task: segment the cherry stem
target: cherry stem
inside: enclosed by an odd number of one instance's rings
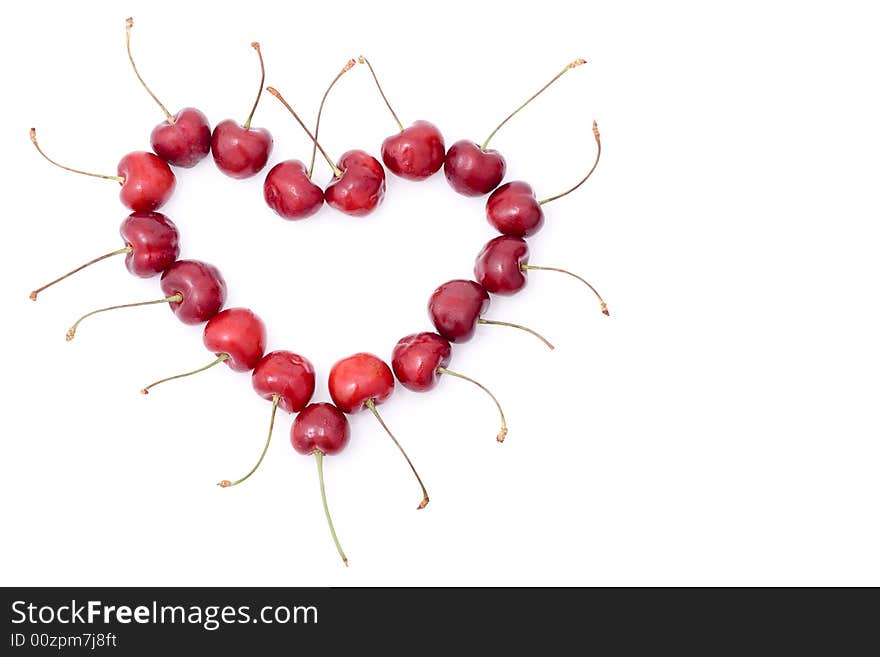
[[[342,548],[336,533],[327,502],[325,488],[323,470],[323,459],[324,453],[317,449],[313,451],[317,464],[320,488],[325,516],[334,542],[338,552],[347,568],[348,566],[348,560]]]
[[[310,164],[308,169],[307,176],[311,178],[314,168],[317,150],[317,142],[324,104],[331,90],[339,79],[349,70],[354,67],[356,63],[354,59],[350,59],[333,80],[326,90],[322,98],[317,116],[315,127],[313,146]]]
[[[79,324],[85,319],[94,315],[112,310],[167,303],[180,303],[183,299],[183,295],[179,293],[162,299],[111,306],[94,310],[82,316],[71,326],[66,335],[66,340],[71,341],[74,337]]]
[[[37,150],[47,161],[58,167],[71,172],[93,177],[116,181],[122,184],[125,182],[125,178],[121,176],[117,176],[98,174],[75,169],[61,164],[53,160],[46,155],[41,148],[37,140],[35,128],[30,128],[29,135],[30,135],[30,139]]]
[[[144,88],[159,106],[165,115],[168,123],[174,125],[174,118],[164,105],[147,85],[139,73],[134,61],[131,51],[130,42],[130,36],[133,25],[133,18],[130,17],[125,20],[126,34],[126,48],[130,62],[136,76]]]
[[[599,301],[602,313],[607,316],[611,314],[610,313],[604,300],[594,286],[580,276],[569,271],[560,268],[529,265],[524,264],[519,266],[522,271],[534,270],[559,272],[566,274],[578,280],[591,289]]]
[[[235,481],[223,480],[216,484],[222,488],[238,485],[248,479],[260,466],[267,452],[272,437],[276,413],[280,398],[280,394],[274,394],[273,397],[271,415],[268,435],[262,452],[257,462],[251,470],[246,475]]]
[[[192,371],[168,377],[155,381],[142,389],[141,393],[147,395],[150,389],[160,384],[165,382],[190,376],[204,371],[213,367],[229,358],[228,354],[222,352],[215,360],[208,364]]]
[[[498,442],[503,442],[508,432],[506,421],[502,408],[498,400],[489,389],[479,382],[463,374],[441,367],[437,367],[436,370],[439,374],[447,374],[467,381],[475,385],[488,394],[495,404],[499,413],[501,421],[501,427],[499,432],[496,437]]]
[[[490,141],[500,129],[512,118],[529,104],[562,76],[571,69],[586,63],[586,60],[580,58],[571,62],[561,71],[546,84],[503,120],[489,135],[481,146],[481,150],[485,151]]]
[[[539,206],[553,201],[563,197],[575,191],[588,180],[597,167],[601,154],[601,142],[600,135],[596,121],[594,119],[592,128],[597,146],[596,156],[592,166],[585,176],[577,183],[572,187],[565,191],[554,196],[539,201]]]
[[[530,333],[539,339],[551,350],[555,349],[554,345],[541,335],[532,329],[518,324],[503,321],[491,320],[480,318],[476,321],[481,324],[504,326],[515,328]]]
[[[52,281],[32,291],[29,296],[31,300],[36,301],[38,294],[48,288],[82,270],[91,265],[108,258],[125,253],[129,253],[133,250],[130,245],[126,245],[125,247],[103,255],[92,260],[80,266]]]
[[[294,117],[299,124],[308,135],[321,153],[333,171],[335,176],[338,178],[342,177],[343,173],[334,163],[317,141],[316,137],[314,136],[295,111],[277,90],[274,87],[270,86],[265,89],[280,101]]]
[[[265,68],[263,58],[261,53],[260,44],[257,42],[252,42],[251,47],[255,49],[258,55],[261,71],[261,78],[257,96],[254,104],[247,119],[242,127],[246,130],[250,129],[252,119],[257,108],[262,92],[265,81]]]
[[[407,462],[418,482],[422,490],[423,498],[416,510],[425,508],[430,500],[426,489],[419,475],[410,459],[401,445],[387,426],[378,412],[375,404],[372,399],[368,399],[365,404],[373,414],[397,447]]]
[[[401,132],[404,130],[404,126],[390,104],[384,92],[372,66],[368,59],[361,54],[358,58],[359,63],[367,65],[381,96],[398,126]]]

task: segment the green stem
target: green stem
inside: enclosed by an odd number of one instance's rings
[[[248,479],[260,466],[267,452],[272,437],[276,413],[280,399],[280,395],[274,393],[273,398],[270,423],[268,434],[263,450],[257,462],[251,470],[246,475],[235,481],[223,480],[216,485],[224,488],[237,485]]]
[[[30,293],[30,299],[36,301],[39,293],[52,286],[60,282],[91,265],[111,257],[125,253],[129,253],[133,250],[130,245],[126,245],[125,247],[100,256],[78,267],[41,287],[34,290]]]
[[[316,449],[314,452],[316,458],[318,471],[320,488],[323,506],[326,519],[334,542],[336,546],[337,550],[345,565],[348,566],[348,560],[342,548],[336,533],[329,509],[326,496],[323,471],[323,452]]]
[[[261,78],[258,93],[254,104],[247,119],[243,125],[245,130],[249,130],[251,125],[252,119],[260,100],[265,80],[265,68],[263,58],[261,53],[260,44],[257,42],[252,42],[251,45],[256,51],[258,55],[261,71]]]
[[[83,175],[109,180],[114,180],[121,184],[125,183],[125,178],[121,176],[113,176],[88,172],[72,168],[61,164],[48,157],[41,148],[37,140],[35,128],[30,128],[29,135],[32,142],[36,149],[42,157],[54,165],[65,170]]]
[[[295,111],[283,97],[278,90],[270,86],[265,89],[280,101],[292,115],[312,140],[333,171],[335,176],[338,178],[342,177],[343,173],[334,163],[317,141],[315,137],[306,126]]]
[[[607,316],[610,315],[609,311],[605,302],[594,286],[580,276],[569,271],[560,268],[529,265],[520,265],[520,269],[524,271],[532,270],[549,271],[557,272],[566,274],[578,280],[591,289],[599,301],[602,313]]]
[[[543,336],[532,329],[518,324],[508,322],[479,318],[477,323],[482,324],[505,326],[515,328],[530,333],[542,341],[549,349],[553,350],[555,347],[545,338]]]
[[[174,125],[174,118],[161,101],[157,97],[147,85],[139,73],[134,61],[131,51],[130,44],[130,36],[133,25],[133,19],[130,17],[125,20],[126,28],[126,47],[129,59],[133,70],[138,80],[151,97],[159,106],[165,115],[168,123]]]
[[[141,394],[148,394],[149,390],[158,385],[169,381],[186,377],[202,372],[213,367],[229,358],[228,354],[222,352],[215,360],[208,364],[192,371],[164,378],[156,381],[150,384],[141,390]]]
[[[385,94],[372,66],[368,59],[362,55],[358,59],[359,62],[367,65],[376,85],[378,90],[388,109],[392,115],[401,132],[404,130],[404,126],[393,109]]]
[[[66,335],[66,340],[71,341],[75,336],[76,331],[80,323],[85,319],[94,315],[112,310],[136,307],[165,303],[180,303],[183,299],[182,294],[179,293],[162,299],[111,306],[102,308],[89,312],[81,317],[71,326]]]
[[[593,132],[597,146],[597,152],[592,166],[585,176],[577,183],[572,187],[565,191],[554,196],[539,201],[539,205],[543,205],[563,197],[575,191],[588,180],[598,165],[601,154],[601,142],[597,124],[596,121],[593,121]]]
[[[570,63],[546,84],[509,115],[491,132],[481,146],[481,150],[485,151],[490,141],[499,130],[502,127],[514,116],[523,109],[569,70],[586,63],[584,59],[579,58]]]
[[[482,384],[475,380],[463,374],[441,367],[437,367],[436,371],[441,374],[447,374],[467,381],[475,385],[484,391],[494,402],[498,410],[501,421],[501,427],[499,432],[496,437],[497,442],[503,442],[508,432],[506,421],[502,408],[498,400],[490,390]]]
[[[401,445],[387,426],[377,410],[375,403],[372,399],[368,399],[365,404],[376,418],[402,454],[416,478],[422,491],[423,499],[416,509],[422,509],[430,502],[429,497],[425,487],[419,475],[410,459]]]
[[[308,169],[307,176],[311,179],[313,173],[317,150],[317,140],[324,106],[327,98],[331,90],[342,75],[352,68],[356,63],[354,59],[350,59],[333,80],[326,90],[323,96],[320,104],[315,126],[313,146],[310,164]]]

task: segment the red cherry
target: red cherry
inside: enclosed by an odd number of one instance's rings
[[[136,212],[129,215],[122,223],[120,233],[130,250],[125,257],[125,265],[133,275],[146,278],[161,273],[177,260],[180,251],[179,244],[179,233],[174,223],[166,216],[157,212]]]
[[[280,350],[267,353],[255,367],[252,374],[252,385],[257,394],[271,402],[277,394],[279,398],[279,406],[290,413],[301,411],[309,402],[315,390],[315,376],[313,366],[309,360],[295,353]]]
[[[451,342],[466,342],[474,336],[477,322],[489,307],[490,299],[489,295],[483,287],[474,281],[458,279],[450,281],[438,287],[430,297],[428,308],[431,319],[439,334]]]
[[[225,362],[234,371],[242,372],[254,369],[263,356],[266,339],[266,329],[262,320],[247,308],[230,308],[220,312],[210,319],[204,328],[203,341],[206,348],[218,356],[227,355]]]
[[[486,209],[486,215],[489,222],[500,232],[504,234],[519,237],[524,237],[532,235],[540,230],[544,222],[544,215],[541,205],[537,200],[534,192],[530,185],[521,181],[512,181],[501,186],[493,192],[487,200]]]
[[[226,301],[226,283],[217,268],[207,263],[193,260],[178,260],[165,270],[160,280],[161,289],[166,296],[181,295],[182,301],[170,304],[170,308],[181,321],[187,324],[197,324],[208,321],[220,311]]]
[[[120,193],[120,198],[123,204],[135,211],[150,211],[158,209],[167,202],[176,187],[176,179],[168,164],[154,153],[142,151],[137,151],[125,155],[119,163],[117,170],[118,176],[124,179]]]
[[[324,191],[310,180],[304,164],[298,160],[288,160],[276,164],[269,172],[266,177],[263,188],[265,201],[280,217],[287,219],[301,219],[311,216],[321,208],[324,202]]]
[[[210,152],[212,133],[207,117],[200,110],[193,108],[184,108],[167,120],[155,126],[151,134],[151,145],[155,153],[171,165],[183,168],[190,168],[195,166]]]
[[[382,160],[391,172],[403,178],[416,181],[425,179],[438,171],[443,165],[445,158],[445,143],[442,135],[436,126],[420,119],[398,133],[388,137],[383,141],[381,151]]]
[[[360,353],[340,360],[331,368],[329,376],[329,392],[335,404],[345,413],[354,413],[364,409],[368,400],[377,405],[385,401],[394,390],[394,377],[388,365],[376,356],[368,353]]]
[[[450,147],[445,157],[444,172],[449,183],[455,191],[466,196],[480,196],[488,193],[497,187],[503,178],[506,170],[506,163],[503,157],[494,149],[484,151],[476,143],[461,139]]]
[[[385,172],[378,160],[361,150],[350,150],[343,154],[336,165],[342,173],[331,181],[325,191],[325,199],[328,204],[340,211],[353,216],[363,216],[369,214],[381,203],[385,193]]]
[[[150,89],[140,75],[135,64],[131,51],[130,40],[133,20],[130,16],[126,21],[126,46],[132,69],[141,84],[165,114],[166,120],[155,127],[151,134],[151,145],[157,155],[172,165],[187,168],[192,167],[204,158],[210,150],[211,130],[207,119],[203,113],[193,108],[186,108],[172,116],[165,106]]]
[[[422,332],[406,336],[399,340],[392,353],[392,367],[395,375],[403,386],[413,391],[422,392],[434,388],[439,380],[440,374],[437,368],[444,368],[448,366],[451,356],[451,345],[446,339],[435,333],[429,332]]]
[[[291,428],[290,436],[292,445],[297,452],[304,455],[311,455],[315,450],[319,450],[326,455],[333,455],[339,453],[348,444],[350,437],[350,426],[345,414],[335,406],[329,403],[323,402],[310,404],[300,411],[296,417]]]
[[[526,283],[526,273],[522,267],[528,263],[529,252],[527,243],[522,238],[505,235],[501,235],[489,241],[482,249],[477,257],[474,271],[476,280],[489,292],[495,294],[510,295],[522,289]]]
[[[254,42],[250,45],[255,49],[258,55],[261,69],[261,79],[256,101],[245,123],[241,125],[231,119],[221,121],[214,129],[211,140],[211,151],[218,168],[227,175],[234,178],[241,179],[255,175],[266,165],[273,146],[273,140],[271,134],[263,128],[252,128],[251,122],[259,102],[265,80],[265,69],[259,43]]]

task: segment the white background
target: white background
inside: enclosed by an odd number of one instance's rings
[[[369,2],[195,3],[152,2],[12,3],[2,19],[3,322],[0,582],[11,585],[393,585],[880,584],[878,381],[878,129],[876,20],[861,3],[589,3],[522,5],[458,2],[400,8]],[[432,120],[448,139],[482,139],[501,118],[575,56],[589,59],[500,132],[492,144],[507,156],[510,179],[527,179],[545,197],[576,181],[594,157],[589,121],[598,119],[605,149],[597,174],[578,193],[547,207],[547,226],[532,242],[532,263],[570,267],[600,287],[613,314],[603,318],[589,292],[564,276],[536,273],[519,297],[494,300],[489,317],[531,324],[558,345],[552,354],[526,334],[489,326],[455,352],[452,366],[490,384],[507,409],[511,435],[497,446],[495,408],[476,388],[451,379],[423,396],[399,388],[382,410],[428,483],[433,503],[417,513],[418,489],[394,447],[369,415],[353,417],[350,449],[325,461],[331,508],[352,567],[341,566],[324,523],[313,460],[291,450],[285,413],[262,470],[242,487],[220,491],[213,482],[245,473],[261,450],[270,406],[251,392],[249,377],[222,368],[139,396],[145,382],[208,362],[199,329],[182,325],[162,306],[93,318],[68,345],[63,336],[73,319],[93,307],[156,297],[158,282],[129,277],[120,259],[98,265],[30,302],[29,290],[86,259],[121,246],[117,227],[125,215],[114,184],[53,169],[32,150],[26,131],[36,125],[46,152],[71,165],[112,173],[124,152],[148,147],[149,131],[163,118],[129,70],[124,48],[124,17],[134,15],[133,48],[142,73],[170,109],[196,105],[215,123],[230,116],[243,122],[257,87],[257,64],[249,42],[261,41],[271,83],[312,121],[322,90],[349,56],[369,55],[403,121]],[[398,337],[430,327],[424,305],[436,284],[471,273],[473,257],[493,232],[482,216],[484,202],[452,194],[441,174],[420,185],[389,177],[387,199],[376,214],[356,220],[327,209],[307,221],[288,224],[270,212],[261,199],[262,176],[237,182],[220,175],[209,158],[194,170],[180,172],[178,191],[164,210],[181,228],[184,255],[218,264],[229,284],[229,305],[248,305],[267,320],[270,348],[289,348],[310,357],[318,372],[317,400],[327,399],[326,376],[335,359],[366,349],[388,359]],[[321,137],[332,154],[357,146],[375,152],[394,127],[363,66],[346,75],[331,97]],[[308,141],[275,99],[265,96],[253,124],[270,128],[276,143],[270,163],[309,155]]]

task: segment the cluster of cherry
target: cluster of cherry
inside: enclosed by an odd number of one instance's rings
[[[218,168],[233,179],[254,176],[266,166],[274,143],[268,130],[250,125],[265,83],[265,69],[259,43],[252,44],[259,57],[261,71],[260,92],[244,125],[228,118],[211,129],[205,114],[190,107],[172,115],[144,83],[131,56],[130,39],[133,20],[126,19],[126,45],[135,75],[167,116],[151,133],[152,152],[136,151],[122,157],[115,176],[88,173],[56,163],[43,153],[31,128],[33,146],[50,162],[70,171],[119,182],[121,202],[133,211],[121,224],[123,247],[92,260],[31,293],[34,301],[40,292],[88,266],[109,257],[124,254],[126,269],[139,278],[160,275],[161,299],[102,308],[84,315],[68,330],[67,339],[72,340],[81,321],[95,314],[120,308],[165,303],[184,324],[204,324],[203,343],[217,358],[201,368],[154,382],[141,390],[145,394],[158,383],[189,376],[224,362],[235,372],[251,372],[254,391],[272,404],[269,434],[255,467],[237,481],[221,480],[220,487],[239,485],[256,471],[268,450],[277,408],[296,414],[291,431],[292,445],[299,453],[316,456],[324,510],[337,551],[347,565],[328,510],[323,477],[323,456],[339,453],[350,439],[347,415],[369,408],[400,450],[422,489],[421,510],[430,502],[427,491],[410,459],[375,408],[390,397],[396,380],[413,391],[428,391],[446,374],[474,383],[489,395],[497,407],[502,424],[496,440],[503,441],[508,430],[500,403],[484,385],[448,368],[452,343],[471,340],[478,324],[504,325],[528,331],[553,348],[544,338],[525,326],[484,318],[492,293],[507,295],[523,289],[529,270],[558,271],[575,277],[593,290],[605,315],[609,312],[599,293],[583,278],[558,268],[529,265],[526,238],[536,233],[545,222],[542,206],[574,191],[589,178],[599,161],[601,145],[595,121],[596,158],[587,174],[569,190],[539,201],[529,184],[516,181],[500,185],[505,173],[505,159],[487,145],[499,128],[567,71],[586,62],[575,60],[500,123],[482,145],[462,139],[446,149],[442,135],[435,125],[421,120],[405,128],[388,102],[369,61],[361,56],[400,130],[382,143],[381,156],[386,167],[401,178],[420,181],[443,169],[451,187],[463,195],[480,196],[491,192],[486,207],[487,220],[502,234],[486,243],[476,259],[475,280],[453,280],[440,285],[429,298],[428,310],[436,332],[420,332],[401,338],[392,351],[391,367],[375,355],[362,352],[336,362],[329,372],[329,390],[333,403],[310,403],[315,389],[315,370],[307,358],[283,349],[265,353],[266,331],[262,320],[248,308],[224,308],[227,285],[216,267],[198,260],[179,260],[179,234],[172,220],[157,211],[171,196],[177,181],[171,167],[191,168],[211,153]],[[324,152],[317,139],[324,102],[336,82],[358,62],[351,59],[323,94],[313,134],[275,88],[265,89],[283,103],[314,142],[310,167],[297,159],[277,163],[264,178],[264,200],[281,217],[292,220],[307,218],[325,203],[348,215],[363,216],[375,210],[385,195],[385,170],[379,161],[361,149],[348,151],[336,163]],[[321,152],[334,173],[326,190],[311,182],[317,150]]]

